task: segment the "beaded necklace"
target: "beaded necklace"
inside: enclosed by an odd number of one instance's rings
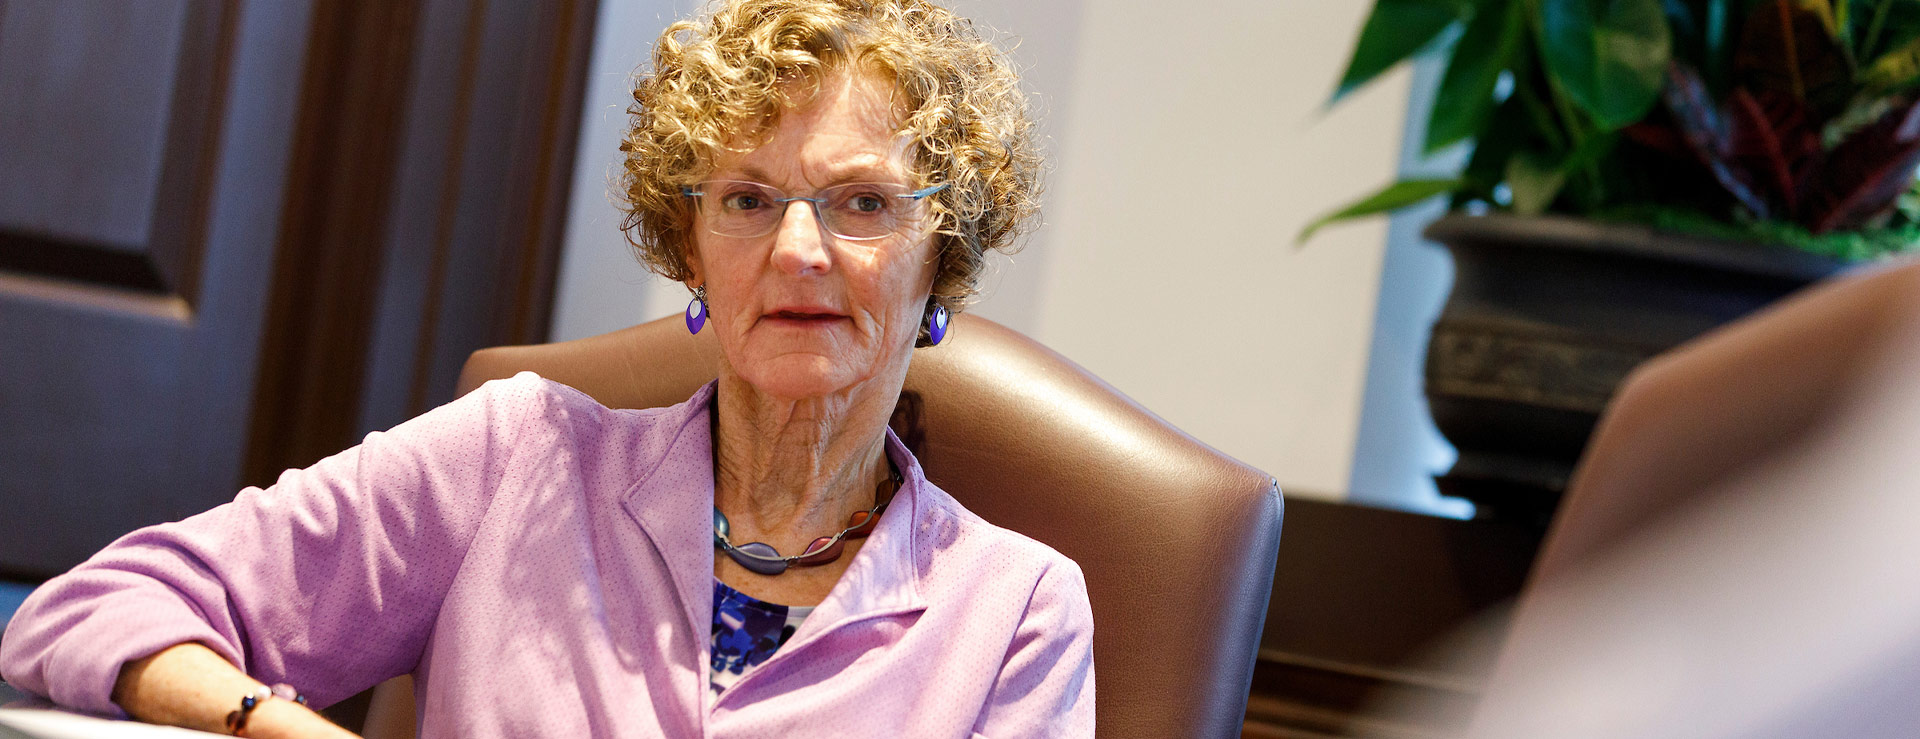
[[[875,504],[871,509],[855,512],[849,518],[847,528],[833,535],[815,538],[800,555],[782,557],[770,544],[754,542],[736,546],[730,541],[730,522],[715,504],[713,511],[714,543],[719,550],[750,571],[769,576],[782,574],[791,566],[816,566],[833,562],[842,554],[846,539],[867,537],[904,480],[889,458],[890,479],[876,486]]]

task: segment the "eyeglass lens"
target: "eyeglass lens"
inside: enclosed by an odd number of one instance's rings
[[[765,235],[775,230],[791,202],[803,199],[811,202],[819,219],[831,234],[845,239],[870,240],[891,235],[918,220],[922,204],[905,186],[885,183],[850,183],[820,190],[813,198],[792,198],[771,187],[757,183],[736,181],[707,181],[699,184],[695,195],[709,230],[723,236],[747,238]]]

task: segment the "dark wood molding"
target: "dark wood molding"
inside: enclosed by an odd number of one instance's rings
[[[552,19],[541,26],[552,38],[538,46],[548,49],[548,58],[537,68],[546,72],[536,83],[539,94],[538,120],[531,133],[531,158],[527,181],[532,187],[524,201],[528,204],[511,277],[503,291],[510,296],[493,345],[542,343],[547,340],[552,313],[556,278],[565,226],[586,83],[585,70],[590,67],[594,24],[598,0],[559,0],[540,4]]]
[[[411,2],[360,3],[343,0],[324,0],[315,5],[302,88],[300,127],[297,131],[266,319],[243,484],[269,485],[281,470],[308,464],[341,449],[351,437],[355,418],[341,410],[356,405],[364,370],[392,173],[399,144],[396,133],[404,106],[418,4]]]
[[[77,242],[57,237],[29,234],[19,231],[0,231],[0,270],[96,286],[116,288],[132,292],[163,295],[181,293],[177,282],[168,276],[150,253],[101,250],[97,244]]]
[[[395,196],[385,238],[394,246],[385,253],[369,372],[358,410],[358,432],[384,429],[451,399],[460,367],[469,353],[491,345],[543,342],[549,318],[597,3],[587,0],[539,3],[484,3],[444,0],[427,5],[415,67],[413,105],[406,125],[407,153],[395,175]]]
[[[385,428],[450,399],[460,360],[485,345],[542,341],[548,321],[596,7],[591,0],[533,3],[488,3],[477,0],[417,0],[381,3],[324,0],[316,6],[292,186],[279,248],[256,393],[244,484],[267,484],[282,470],[308,464],[353,444],[366,431]]]
[[[459,370],[471,352],[490,346],[541,342],[546,339],[588,64],[597,9],[596,0],[558,0],[545,3],[483,5],[470,10],[462,35],[482,50],[463,69],[459,84],[459,147],[447,154],[442,194],[433,224],[434,252],[425,272],[422,317],[405,377],[408,391],[403,405],[365,409],[366,428],[378,428],[451,400]]]
[[[1458,735],[1466,728],[1479,697],[1479,686],[1412,670],[1383,669],[1332,662],[1264,649],[1257,657],[1243,732],[1248,736],[1363,736],[1390,739],[1437,739]]]
[[[1517,522],[1449,519],[1319,500],[1289,498],[1270,604],[1251,685],[1244,737],[1373,736],[1418,739],[1453,735],[1464,729],[1504,636],[1506,607],[1524,585],[1543,532]]]

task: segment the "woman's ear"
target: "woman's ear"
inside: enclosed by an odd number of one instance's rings
[[[686,266],[686,278],[681,281],[690,290],[706,283],[704,267],[700,261],[698,251],[690,237],[681,248],[683,262]]]

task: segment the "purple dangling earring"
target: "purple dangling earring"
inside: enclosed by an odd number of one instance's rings
[[[950,316],[948,310],[942,305],[936,302],[932,306],[927,319],[927,326],[929,342],[928,346],[934,346],[940,344],[947,333]]]
[[[691,334],[698,334],[706,324],[708,310],[704,285],[693,288],[693,297],[688,306],[685,313],[686,326]]]

